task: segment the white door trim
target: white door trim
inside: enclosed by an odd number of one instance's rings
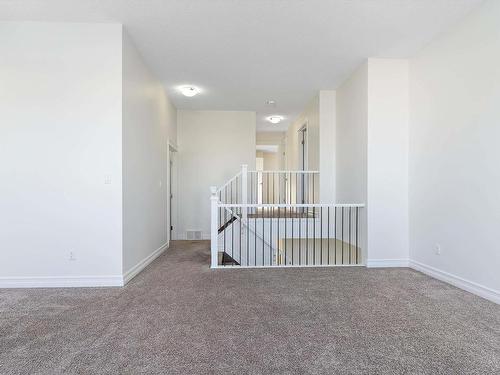
[[[179,192],[178,183],[178,156],[175,160],[174,167],[171,172],[171,152],[174,152],[178,155],[179,152],[177,146],[175,145],[169,140],[167,150],[167,219],[167,223],[168,241],[174,240],[179,238],[178,227],[178,201]],[[173,191],[171,191],[171,186],[170,179],[172,176]],[[173,230],[170,230],[170,228],[173,224]],[[172,193],[172,200],[170,197]]]

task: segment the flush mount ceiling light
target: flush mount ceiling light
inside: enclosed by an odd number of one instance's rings
[[[280,123],[283,119],[283,117],[282,116],[274,115],[266,118],[266,120],[272,123],[272,124],[276,124]]]
[[[274,100],[267,100],[266,103],[266,105],[271,106],[276,106],[276,101]]]
[[[198,87],[186,85],[187,86],[181,86],[179,89],[184,96],[188,97],[192,97],[200,93],[200,89]]]

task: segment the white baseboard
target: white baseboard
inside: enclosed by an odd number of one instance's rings
[[[410,259],[410,267],[427,275],[450,284],[498,304],[500,304],[500,291],[494,290],[479,284],[449,273],[427,265]]]
[[[55,288],[78,287],[112,287],[123,286],[123,278],[120,274],[113,276],[65,276],[43,277],[4,277],[0,278],[0,288]]]
[[[160,255],[169,247],[169,240],[166,243],[149,255],[140,261],[134,266],[126,272],[124,273],[123,278],[123,285],[125,285]]]
[[[169,247],[168,242],[142,260],[123,275],[97,276],[60,276],[38,277],[0,277],[0,288],[58,288],[81,287],[118,287],[123,286],[141,271]]]
[[[367,268],[383,268],[404,267],[409,267],[409,260],[406,258],[402,258],[400,259],[368,259],[366,263]]]

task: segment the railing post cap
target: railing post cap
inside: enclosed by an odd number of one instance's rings
[[[217,187],[215,186],[210,186],[210,191],[212,195],[216,195],[217,191]]]

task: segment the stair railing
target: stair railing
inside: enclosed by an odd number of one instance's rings
[[[211,268],[219,268],[219,252],[226,252],[233,266],[244,267],[350,265],[362,264],[361,243],[360,239],[362,216],[364,204],[319,204],[319,171],[266,171],[248,170],[247,165],[242,165],[241,171],[219,188],[211,187]],[[330,247],[334,248],[331,254],[326,252]],[[320,249],[316,255],[315,247]],[[308,261],[309,256],[314,260]]]

